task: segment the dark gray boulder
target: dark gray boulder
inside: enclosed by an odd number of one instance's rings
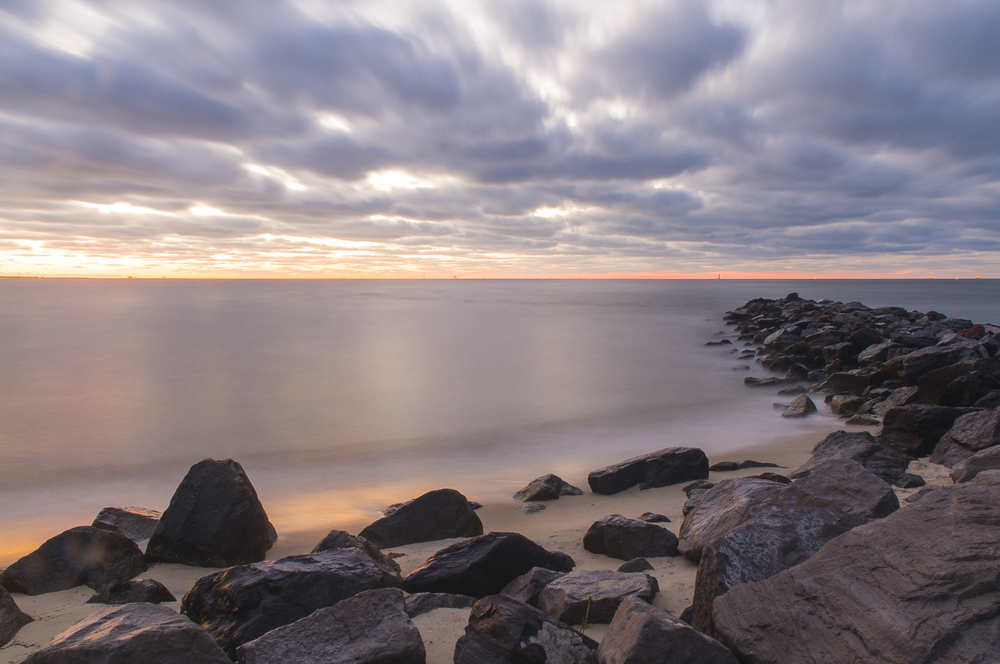
[[[178,563],[199,567],[225,567],[261,561],[276,540],[277,535],[265,512],[249,479],[240,464],[230,459],[220,460],[206,459],[192,466],[176,490],[155,529],[146,548],[146,556],[148,561]]]
[[[938,405],[954,407],[967,407],[974,406],[981,399],[996,390],[1000,390],[1000,381],[993,377],[979,371],[973,371],[955,379],[946,387],[937,401]]]
[[[671,520],[667,516],[657,513],[649,512],[645,512],[638,517],[638,520],[650,523],[669,523]]]
[[[516,578],[503,588],[500,594],[507,595],[536,607],[538,598],[543,589],[554,580],[564,575],[565,573],[537,567],[532,569],[527,573]]]
[[[453,664],[596,664],[598,643],[536,608],[513,598],[502,595],[493,595],[479,600],[472,609],[465,635],[457,641]]]
[[[653,566],[646,558],[638,557],[639,558],[634,558],[624,563],[617,568],[617,572],[631,573],[642,572],[654,570]]]
[[[36,550],[7,567],[0,576],[0,584],[10,592],[34,595],[63,590],[82,585],[98,590],[106,585],[130,579],[147,570],[141,551],[133,540],[119,533],[103,530],[89,526],[79,526],[66,531],[46,541]]]
[[[79,621],[57,636],[47,645],[27,657],[22,664],[230,664],[230,660],[205,630],[169,608],[145,603],[135,603],[106,608]]]
[[[838,459],[830,458],[816,465],[811,473],[804,477],[795,480],[795,485],[808,492],[829,502],[846,513],[859,517],[865,522],[884,517],[899,509],[899,500],[891,486],[881,478],[868,471],[858,463],[850,459]]]
[[[226,652],[234,656],[237,647],[256,638],[277,627],[299,620],[317,609],[324,608],[364,591],[400,585],[399,577],[388,574],[371,560],[360,548],[331,549],[317,554],[301,555],[229,568],[199,579],[182,599],[181,612],[207,629]]]
[[[381,549],[361,536],[352,536],[345,531],[335,529],[329,532],[321,542],[315,546],[311,553],[319,553],[328,550],[350,548],[360,548],[381,568],[388,574],[398,576],[401,570],[399,564],[384,554]]]
[[[950,475],[954,483],[959,483],[971,481],[979,474],[985,471],[1000,469],[1000,445],[987,448],[964,460],[955,464],[952,469]]]
[[[410,593],[425,592],[438,592],[466,595],[479,598],[498,593],[513,580],[538,566],[560,572],[570,572],[575,565],[573,559],[565,553],[548,551],[522,535],[515,533],[494,532],[453,544],[435,553],[422,565],[404,578],[402,588]]]
[[[928,456],[943,436],[951,428],[956,419],[974,410],[922,404],[911,404],[906,406],[889,409],[884,415],[881,428],[878,433],[878,437],[887,444],[913,456]]]
[[[917,383],[919,379],[933,370],[957,364],[973,363],[989,357],[981,345],[971,340],[960,339],[948,345],[943,346],[937,345],[919,349],[907,354],[898,356],[882,364],[882,370],[891,377],[896,377],[912,385]]]
[[[951,365],[930,371],[919,379],[918,383],[919,387],[920,401],[929,404],[937,404],[944,391],[954,380],[967,374],[975,369],[976,363],[966,363]]]
[[[710,472],[724,472],[735,471],[739,469],[738,463],[733,461],[725,461],[712,464],[709,468]]]
[[[1000,486],[975,482],[936,488],[902,510],[841,535],[806,561],[761,582],[738,585],[714,601],[714,620],[717,638],[746,663],[877,662],[881,664],[911,664],[915,662],[991,662],[1000,650],[1000,586],[996,583],[1000,555]]]
[[[903,350],[903,347],[891,340],[887,340],[871,345],[858,354],[857,360],[859,365],[864,366],[877,363],[882,363],[889,359],[895,351]]]
[[[980,451],[1000,444],[1000,410],[984,410],[963,415],[955,420],[953,427],[944,434],[934,448],[930,458],[931,462],[943,465],[950,468],[974,455]]]
[[[972,406],[982,408],[1000,408],[1000,389],[992,391],[974,403]]]
[[[403,592],[397,589],[388,588],[365,591],[329,607],[320,609],[293,623],[279,627],[239,647],[237,653],[239,664],[424,664],[426,660],[425,649],[419,632],[405,611]]]
[[[734,655],[720,643],[694,629],[668,612],[652,606],[639,598],[630,598],[621,603],[598,648],[598,662],[604,664],[739,664]]]
[[[838,431],[830,434],[813,448],[811,460],[789,475],[793,479],[807,476],[822,462],[831,458],[851,459],[861,464],[864,468],[888,482],[895,483],[905,472],[910,460],[908,456],[900,451],[887,445],[867,432],[856,432]]]
[[[699,480],[684,486],[682,489],[688,498],[693,498],[697,493],[708,490],[716,484],[707,480]]]
[[[632,596],[650,603],[658,591],[657,579],[642,573],[625,573],[607,570],[587,570],[572,572],[550,582],[542,591],[538,598],[538,608],[562,622],[569,624],[605,624],[610,623],[621,602]]]
[[[650,557],[677,556],[678,538],[667,529],[651,523],[627,518],[621,515],[610,515],[593,523],[586,533],[583,541],[585,550],[626,561],[638,557]]]
[[[470,596],[444,593],[417,593],[405,597],[405,612],[411,618],[442,608],[463,609],[472,607],[477,600]]]
[[[853,372],[841,372],[834,373],[827,378],[819,388],[822,391],[837,394],[845,394],[860,395],[871,383],[871,375],[866,372],[857,373]]]
[[[588,477],[588,484],[594,493],[609,495],[619,493],[639,483],[640,490],[665,486],[698,479],[707,479],[709,475],[709,460],[701,449],[674,447],[632,458],[625,461],[590,473]]]
[[[137,542],[145,540],[150,538],[162,514],[158,511],[136,507],[105,507],[99,513],[91,525],[98,528],[118,532]]]
[[[553,474],[547,474],[532,481],[525,487],[514,494],[514,498],[520,499],[524,501],[542,501],[555,500],[564,495],[578,496],[583,495],[583,491],[577,487],[570,485],[561,478]]]
[[[801,418],[813,413],[817,412],[817,408],[814,402],[805,394],[801,394],[792,399],[787,409],[782,414],[782,418]]]
[[[452,488],[432,491],[399,506],[386,516],[376,521],[361,531],[360,536],[381,548],[400,546],[408,544],[460,537],[473,537],[483,534],[483,524],[465,496]]]
[[[18,631],[25,625],[33,621],[29,615],[21,611],[6,589],[0,586],[0,647],[2,647],[12,640]]]
[[[142,603],[159,604],[163,602],[174,602],[177,598],[161,583],[152,579],[134,579],[120,582],[105,587],[99,592],[88,599],[88,603],[96,603],[114,605],[133,603]]]
[[[866,401],[865,397],[850,395],[835,395],[830,401],[831,412],[838,415],[853,415]]]
[[[887,411],[891,408],[908,405],[917,401],[921,391],[921,388],[910,386],[905,386],[896,389],[883,401],[873,405],[872,412],[879,417],[883,417]]]

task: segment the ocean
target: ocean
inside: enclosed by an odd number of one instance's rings
[[[104,505],[164,508],[190,465],[206,457],[236,459],[244,465],[280,535],[376,516],[382,507],[436,488],[452,487],[479,501],[502,499],[547,471],[572,477],[637,454],[672,446],[701,446],[711,457],[764,443],[781,434],[820,433],[838,425],[828,410],[799,422],[780,419],[773,391],[744,389],[744,376],[765,374],[757,365],[748,373],[727,349],[703,345],[725,331],[722,314],[755,297],[800,296],[938,311],[978,322],[1000,322],[1000,280],[704,280],[376,281],[0,279],[0,567],[66,528],[89,523]]]

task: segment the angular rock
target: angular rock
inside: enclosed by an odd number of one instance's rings
[[[889,409],[883,418],[882,426],[878,433],[878,437],[889,445],[914,456],[926,456],[930,454],[945,433],[949,431],[960,416],[975,411],[968,409],[919,404],[913,404],[906,406]]]
[[[838,394],[853,394],[860,395],[871,383],[871,376],[866,374],[843,372],[833,374],[818,388],[822,391]]]
[[[894,351],[902,348],[900,345],[890,340],[887,340],[871,345],[860,353],[857,358],[858,364],[862,366],[866,366],[871,364],[884,362],[892,357]]]
[[[786,384],[788,381],[782,378],[772,377],[762,378],[764,379],[749,376],[744,379],[744,385],[750,387],[762,387]]]
[[[955,380],[973,371],[976,367],[976,363],[962,363],[933,370],[921,377],[918,382],[921,402],[931,404],[937,404],[945,389]]]
[[[90,598],[87,603],[95,603],[115,605],[134,603],[142,603],[159,604],[163,602],[174,602],[177,598],[161,583],[152,579],[134,579],[126,581],[115,583],[105,587],[99,592]]]
[[[651,523],[627,518],[621,515],[610,515],[593,523],[586,534],[583,541],[585,550],[626,561],[638,557],[650,557],[677,556],[678,538],[668,530]]]
[[[402,588],[410,593],[425,592],[438,592],[467,595],[478,598],[498,593],[510,582],[535,567],[541,567],[560,572],[570,572],[575,565],[571,557],[561,552],[550,552],[520,534],[514,533],[493,532],[465,541],[453,544],[435,553],[422,565],[404,578]]]
[[[405,597],[405,612],[411,618],[442,608],[471,608],[477,600],[470,596],[442,593],[417,593]]]
[[[538,596],[547,585],[565,573],[539,567],[532,569],[527,573],[516,578],[503,588],[500,594],[507,595],[533,606],[537,605]]]
[[[985,410],[965,414],[955,420],[952,428],[944,434],[931,455],[930,461],[951,468],[981,451],[1000,444],[1000,410]]]
[[[720,643],[692,628],[668,612],[653,606],[637,598],[629,598],[620,605],[598,649],[598,660],[600,664],[662,664],[666,663],[689,664],[739,664],[734,655]]]
[[[128,537],[134,541],[139,542],[150,538],[161,516],[161,512],[154,510],[136,507],[119,508],[115,507],[104,507],[91,525],[101,529],[118,532]]]
[[[738,463],[733,461],[723,461],[711,465],[708,469],[712,472],[724,472],[735,471],[739,469]]]
[[[582,490],[569,484],[554,474],[547,474],[534,480],[516,493],[513,497],[526,501],[545,501],[558,499],[561,495],[584,495]]]
[[[937,402],[940,405],[954,407],[967,407],[975,405],[981,399],[996,390],[1000,390],[1000,381],[979,371],[973,371],[955,379],[945,388]]]
[[[674,447],[632,458],[620,463],[590,473],[588,477],[589,486],[594,493],[609,495],[619,493],[639,483],[641,490],[666,486],[687,481],[708,478],[709,472],[708,458],[702,450],[695,448]]]
[[[181,612],[207,629],[226,652],[234,656],[237,647],[259,637],[272,629],[295,622],[318,609],[327,607],[363,591],[400,585],[400,577],[387,574],[360,549],[348,547],[228,568],[199,579],[182,599]]]
[[[145,603],[136,603],[106,608],[79,621],[57,636],[47,645],[27,657],[22,664],[135,664],[139,663],[160,664],[230,664],[230,660],[205,630],[169,608]]]
[[[534,607],[510,597],[496,595],[480,599],[473,608],[464,635],[457,641],[453,661],[457,664],[597,664],[597,642]]]
[[[395,561],[384,554],[377,546],[360,536],[352,536],[344,530],[332,530],[310,553],[318,553],[333,549],[356,548],[362,549],[384,572],[390,575],[400,575],[400,566]]]
[[[669,523],[671,520],[666,516],[661,514],[650,512],[645,512],[638,517],[638,520],[650,523]]]
[[[833,540],[808,560],[762,582],[736,586],[714,601],[714,620],[717,637],[745,663],[875,662],[893,664],[920,662],[986,662],[995,660],[1000,644],[1000,586],[996,583],[1000,552],[1000,486],[968,483],[934,489],[914,503],[881,520],[861,526]]]
[[[88,526],[79,526],[66,531],[46,541],[36,550],[7,567],[0,576],[0,584],[9,591],[29,595],[36,595],[68,589],[80,585],[85,585],[98,590],[106,585],[130,579],[146,570],[146,565],[141,551],[134,541],[124,535]]]
[[[805,417],[810,414],[817,412],[817,408],[814,402],[806,395],[802,394],[793,399],[786,410],[782,414],[782,418],[798,418]]]
[[[405,611],[403,594],[399,589],[388,588],[365,591],[327,608],[323,608],[295,622],[275,629],[239,647],[237,651],[240,664],[383,664],[424,664],[426,660],[425,648],[419,632]]]
[[[0,587],[0,647],[4,646],[13,639],[17,632],[25,625],[33,621],[29,615],[21,611],[5,588]]]
[[[791,479],[781,474],[770,472],[765,472],[758,475],[748,476],[754,478],[761,479],[784,484],[788,484],[793,483]]]
[[[893,358],[882,365],[884,372],[890,376],[897,377],[912,385],[917,383],[919,379],[933,370],[957,364],[974,363],[988,356],[985,350],[976,342],[969,340],[962,340],[945,346],[936,345],[916,350],[910,353]]]
[[[983,408],[1000,408],[1000,389],[992,391],[974,403],[973,406]]]
[[[633,573],[649,571],[655,569],[647,559],[640,557],[629,560],[617,568],[617,572],[628,573]]]
[[[905,386],[896,389],[890,394],[886,400],[873,405],[872,412],[882,418],[890,408],[898,407],[908,405],[916,402],[921,391],[919,387]]]
[[[855,413],[866,400],[864,397],[849,395],[835,395],[830,401],[831,410],[834,414],[841,415],[849,415]]]
[[[691,498],[698,493],[711,488],[716,484],[707,480],[699,480],[687,485],[682,489],[687,497]]]
[[[985,471],[1000,469],[1000,444],[983,450],[968,458],[955,464],[952,469],[950,475],[954,483],[970,482],[979,474]]]
[[[856,432],[838,431],[830,434],[812,450],[812,459],[790,475],[793,479],[807,476],[821,463],[827,459],[834,458],[851,459],[861,464],[864,468],[892,484],[903,475],[910,461],[909,457],[898,450],[887,445],[867,432]]]
[[[376,521],[361,531],[360,536],[381,548],[387,548],[415,543],[460,537],[474,537],[483,534],[483,525],[464,495],[454,489],[441,489],[426,493],[415,499],[401,505],[390,514]]]
[[[830,458],[817,464],[811,473],[795,481],[796,485],[814,495],[828,501],[846,513],[859,517],[865,522],[884,517],[899,509],[898,498],[890,485],[881,478],[870,472],[854,460]]]
[[[640,573],[627,573],[605,570],[587,570],[569,573],[549,583],[542,591],[538,599],[538,608],[562,622],[575,625],[584,623],[599,624],[610,623],[620,604],[627,598],[636,597],[650,603],[658,591],[657,581],[651,576]]]
[[[176,490],[152,535],[146,549],[147,561],[178,563],[199,567],[224,567],[261,561],[276,540],[277,535],[264,510],[251,483],[240,464],[230,459],[222,460],[206,459],[192,466]]]

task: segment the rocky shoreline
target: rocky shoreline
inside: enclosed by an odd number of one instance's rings
[[[660,662],[988,662],[1000,651],[1000,488],[1000,327],[893,308],[870,309],[858,303],[812,302],[793,294],[781,300],[753,300],[725,316],[736,331],[708,343],[781,374],[745,384],[795,397],[784,416],[809,416],[819,395],[847,422],[880,428],[832,432],[799,462],[709,460],[699,448],[669,447],[590,472],[588,493],[552,474],[535,479],[513,496],[535,514],[516,512],[528,535],[491,527],[508,525],[452,489],[437,489],[395,506],[356,535],[333,529],[308,553],[267,558],[278,537],[249,479],[238,462],[206,459],[191,468],[163,513],[131,508],[105,508],[92,523],[55,536],[0,573],[0,651],[20,646],[27,664],[147,662],[176,663],[451,662],[466,664],[521,662],[632,664]],[[95,591],[80,619],[46,643],[18,646],[17,634],[35,619],[19,609],[42,595],[76,592],[84,585]],[[175,611],[175,594],[149,575],[179,569],[195,572]],[[462,631],[430,630],[434,617],[453,622]],[[913,469],[946,467],[925,477]]]

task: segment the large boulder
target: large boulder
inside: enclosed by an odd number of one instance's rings
[[[588,484],[594,493],[609,495],[619,493],[639,483],[641,490],[665,486],[698,479],[707,479],[709,475],[709,460],[701,449],[676,447],[661,450],[629,459],[623,462],[591,472],[588,477]]]
[[[46,541],[36,550],[7,567],[0,576],[0,584],[11,592],[34,595],[63,590],[82,585],[98,590],[107,585],[130,579],[147,570],[142,553],[134,541],[119,533],[103,530],[89,526],[79,526],[66,531]]]
[[[899,500],[892,488],[886,481],[870,472],[854,460],[830,458],[816,465],[807,476],[795,480],[795,485],[818,497],[828,501],[838,508],[865,521],[884,517],[899,509]]]
[[[581,624],[585,623],[602,624],[610,623],[620,604],[627,598],[636,597],[650,603],[659,590],[656,579],[644,573],[625,573],[607,570],[587,570],[572,572],[550,582],[542,591],[537,600],[537,607],[562,622],[569,624]]]
[[[717,638],[747,664],[769,663],[864,662],[895,664],[995,661],[1000,648],[1000,587],[997,582],[1000,553],[1000,484],[982,484],[976,482],[937,488],[890,516],[856,528],[828,543],[813,557],[762,582],[738,585],[714,601],[714,621]]]
[[[482,598],[473,606],[465,633],[456,644],[453,664],[597,664],[597,642],[534,607],[503,594]]]
[[[271,630],[262,636],[239,647],[237,653],[240,664],[423,664],[426,660],[425,648],[419,632],[405,611],[403,592],[397,589],[388,588],[363,592],[329,607],[317,610],[310,615],[290,624]]]
[[[629,598],[621,603],[598,648],[598,664],[739,664],[734,655],[720,643],[694,629],[668,612],[652,606],[639,598]]]
[[[814,471],[816,467],[826,460],[832,458],[850,459],[857,462],[870,472],[890,483],[895,483],[905,474],[910,458],[900,451],[887,445],[867,432],[856,432],[838,431],[830,434],[813,448],[811,460],[789,475],[792,478],[805,477]]]
[[[533,606],[537,606],[538,597],[547,585],[565,574],[565,573],[537,567],[518,577],[505,586],[500,593],[517,599]]]
[[[474,537],[483,534],[483,524],[465,496],[453,489],[442,489],[429,492],[399,506],[386,516],[374,522],[360,532],[360,536],[381,548],[385,548],[458,537]]]
[[[0,587],[0,647],[6,645],[16,634],[23,626],[33,621],[29,615],[21,611],[5,588]]]
[[[955,464],[952,469],[950,475],[954,483],[959,483],[971,481],[981,472],[1000,469],[1000,445],[987,448],[964,460]]]
[[[162,515],[159,511],[136,507],[105,507],[99,513],[91,525],[98,528],[118,532],[137,542],[149,539],[152,535],[159,520]]]
[[[955,420],[952,428],[943,435],[931,454],[930,461],[950,468],[958,463],[971,457],[980,451],[1000,444],[1000,410],[984,410],[963,415]]]
[[[324,608],[364,591],[400,585],[399,577],[388,574],[376,564],[360,548],[346,548],[290,557],[229,568],[199,579],[182,599],[181,612],[207,629],[228,654],[234,655],[237,647],[258,637],[275,628],[299,620],[317,609]]]
[[[425,592],[438,592],[466,595],[479,598],[498,593],[513,580],[538,566],[560,572],[570,572],[575,565],[573,559],[565,553],[548,551],[519,533],[492,532],[469,540],[453,544],[435,553],[424,564],[405,577],[402,588],[410,593]]]
[[[906,406],[893,408],[886,411],[878,437],[889,445],[913,456],[927,456],[939,442],[942,436],[950,429],[957,418],[973,410],[965,408],[952,408],[934,405],[911,404]]]
[[[163,602],[173,602],[177,599],[163,584],[155,580],[146,578],[147,579],[134,579],[105,586],[102,590],[88,599],[88,603],[96,603],[114,605],[133,603],[142,603],[159,604]]]
[[[278,537],[265,512],[251,483],[240,464],[230,459],[222,460],[206,459],[192,466],[176,490],[147,544],[146,555],[148,561],[178,563],[199,567],[225,567],[261,561]]]
[[[954,380],[967,374],[975,369],[976,363],[961,363],[940,368],[929,372],[918,380],[920,401],[929,404],[937,404],[944,391]]]
[[[352,536],[345,531],[335,529],[329,532],[320,543],[315,546],[311,553],[318,553],[334,549],[357,548],[361,549],[381,568],[389,575],[399,575],[401,571],[398,563],[384,554],[381,549],[361,536]]]
[[[520,499],[524,501],[544,501],[555,500],[564,495],[578,496],[583,494],[582,490],[566,482],[561,478],[553,474],[547,474],[532,481],[525,487],[514,494],[514,498]]]
[[[974,406],[978,401],[995,390],[1000,389],[1000,381],[991,376],[979,371],[973,371],[953,380],[944,390],[937,402],[941,406],[960,407]]]
[[[603,518],[593,523],[585,534],[583,542],[585,550],[626,561],[638,557],[650,557],[677,556],[678,538],[667,529],[648,522],[632,519],[615,514]]]
[[[960,339],[944,346],[936,345],[919,349],[907,354],[898,356],[882,364],[882,369],[887,375],[901,379],[911,385],[916,384],[921,377],[934,370],[956,364],[973,363],[988,357],[987,353],[981,345],[971,340]]]
[[[79,621],[57,636],[47,645],[27,657],[22,664],[175,664],[230,664],[230,660],[207,632],[187,618],[166,607],[144,603],[135,603],[106,608]]]

